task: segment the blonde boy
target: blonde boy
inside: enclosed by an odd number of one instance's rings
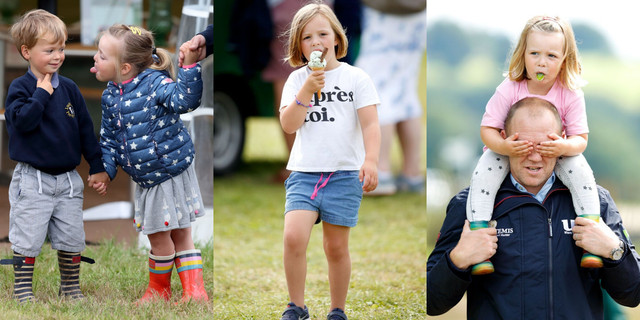
[[[83,298],[79,283],[79,266],[81,260],[93,263],[91,259],[81,257],[80,253],[85,249],[85,238],[82,215],[84,181],[75,169],[80,164],[82,155],[90,166],[88,184],[102,194],[106,193],[106,188],[110,180],[102,165],[101,153],[92,122],[79,89],[70,79],[58,75],[58,71],[65,58],[64,50],[67,37],[66,25],[57,17],[43,10],[32,10],[23,15],[10,31],[17,49],[29,64],[28,72],[11,83],[7,97],[5,114],[9,136],[9,154],[11,159],[17,162],[9,189],[10,213],[9,239],[12,244],[13,259],[0,260],[0,264],[14,265],[14,297],[20,303],[37,300],[32,291],[32,282],[35,259],[39,254],[46,236],[50,239],[52,248],[58,251],[58,259],[61,276],[60,296],[75,299]]]

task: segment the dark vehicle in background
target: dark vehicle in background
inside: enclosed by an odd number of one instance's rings
[[[261,80],[259,71],[249,77],[243,75],[240,59],[236,53],[231,52],[231,47],[229,43],[230,25],[232,17],[233,1],[215,1],[214,16],[214,28],[215,32],[214,47],[214,113],[214,175],[225,175],[233,172],[241,162],[245,138],[245,120],[252,116],[274,117],[272,85]]]

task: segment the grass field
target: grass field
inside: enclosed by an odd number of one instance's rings
[[[283,249],[282,237],[284,201],[285,197],[283,184],[270,183],[272,175],[286,162],[286,151],[277,120],[273,119],[256,118],[248,120],[246,145],[244,154],[246,164],[235,175],[228,177],[216,177],[214,191],[215,223],[214,264],[215,272],[214,313],[216,319],[278,319],[289,301],[282,259]],[[346,311],[350,319],[425,319],[426,313],[426,194],[397,194],[390,197],[364,198],[360,211],[358,225],[351,231],[350,242],[352,273]],[[305,301],[310,310],[312,319],[325,319],[330,307],[327,264],[322,247],[322,226],[317,224],[313,230],[307,254],[308,266]],[[392,160],[396,171],[400,162],[397,144],[393,148]],[[426,168],[426,161],[423,157],[423,167]]]
[[[287,305],[288,297],[282,262],[282,242],[284,195],[284,186],[269,183],[269,177],[283,164],[276,161],[249,164],[231,178],[216,178],[215,193],[215,291],[214,312],[217,319],[276,319]],[[425,195],[400,194],[392,197],[376,198],[365,198],[362,203],[359,224],[351,231],[350,246],[352,261],[352,277],[347,303],[347,314],[354,319],[424,319],[426,313],[425,304],[426,295],[425,286],[426,236]],[[315,226],[309,246],[306,303],[310,309],[313,319],[324,319],[329,309],[329,293],[326,261],[323,251],[321,226]]]
[[[11,299],[13,282],[13,267],[3,265],[0,269],[0,319],[184,319],[212,319],[214,302],[182,304],[176,306],[173,302],[178,301],[182,292],[181,281],[174,270],[172,280],[173,299],[171,303],[159,302],[147,304],[137,307],[133,303],[141,297],[146,289],[148,281],[148,256],[146,252],[116,244],[112,242],[107,242],[100,245],[88,246],[83,255],[95,259],[96,263],[92,265],[81,263],[81,287],[86,299],[78,302],[61,300],[57,297],[60,281],[56,251],[51,249],[47,242],[44,246],[42,252],[36,259],[33,290],[40,302],[20,305]],[[201,249],[203,258],[205,287],[210,298],[213,297],[213,252],[211,243]],[[2,258],[12,257],[10,251],[0,252]]]

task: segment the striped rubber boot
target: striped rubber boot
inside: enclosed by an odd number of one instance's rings
[[[173,268],[175,253],[168,256],[156,256],[150,253],[149,254],[149,284],[142,298],[137,303],[153,300],[158,297],[159,297],[165,300],[170,300],[171,296],[171,276]]]
[[[75,300],[78,299],[84,299],[84,296],[81,291],[79,283],[80,265],[81,261],[92,263],[94,263],[94,260],[82,257],[80,252],[72,252],[58,251],[58,258],[61,280],[59,292],[59,296]]]
[[[193,249],[177,252],[176,255],[175,263],[183,288],[183,293],[181,302],[188,302],[190,299],[208,301],[208,296],[205,290],[203,280],[203,268],[201,254],[200,250]]]
[[[4,259],[0,261],[0,264],[7,265],[13,265],[14,271],[14,293],[13,297],[17,300],[20,305],[26,302],[36,302],[37,300],[34,295],[32,289],[32,283],[35,260],[35,257],[27,257],[14,251],[12,259]]]

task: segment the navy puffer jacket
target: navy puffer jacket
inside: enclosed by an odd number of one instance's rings
[[[195,154],[194,145],[186,128],[180,118],[180,114],[192,111],[199,107],[202,91],[201,69],[198,64],[191,68],[180,68],[177,83],[172,80],[167,72],[150,69],[146,69],[135,77],[121,84],[109,82],[102,96],[102,125],[100,133],[104,167],[110,178],[114,180],[119,164],[140,187],[149,188],[183,172],[194,160]]]

